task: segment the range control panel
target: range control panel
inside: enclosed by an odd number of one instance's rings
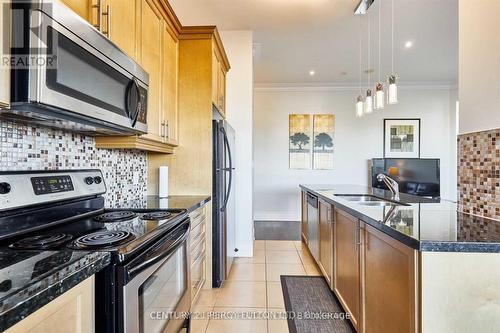
[[[31,177],[31,181],[35,195],[39,195],[53,193],[64,192],[69,191],[73,191],[74,189],[73,183],[69,175],[64,175],[62,176],[35,177]]]
[[[71,170],[49,171],[12,171],[0,172],[0,212],[13,209],[79,198],[100,195],[106,192],[106,186],[102,174],[100,170]]]

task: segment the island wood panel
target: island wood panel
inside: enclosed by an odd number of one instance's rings
[[[308,230],[307,199],[307,193],[306,191],[302,191],[301,200],[302,205],[302,209],[301,214],[302,212],[301,219],[301,235],[302,239],[306,245],[308,242],[308,236],[307,234]]]
[[[334,259],[335,265],[333,286],[334,284],[334,291],[346,311],[350,314],[352,323],[358,332],[363,332],[362,321],[362,302],[361,294],[362,283],[361,278],[362,274],[361,265],[360,245],[357,244],[358,237],[357,232],[359,222],[356,218],[341,210],[335,209],[334,222]]]
[[[91,276],[30,315],[18,323],[6,330],[5,333],[50,333],[65,332],[91,333],[95,330],[94,297],[94,276]]]
[[[324,200],[319,199],[319,223],[320,235],[319,239],[320,243],[320,256],[318,264],[328,284],[332,289],[333,257],[333,220],[332,206]]]
[[[418,306],[416,293],[418,285],[417,270],[418,252],[408,247],[370,226],[365,226],[364,239],[364,308],[365,320],[364,325],[366,333],[390,333],[417,332]]]

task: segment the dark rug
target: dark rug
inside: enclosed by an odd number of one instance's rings
[[[319,276],[289,276],[281,275],[281,281],[286,311],[288,315],[288,325],[290,333],[333,333],[356,332],[349,320],[347,315],[330,289],[325,279]]]

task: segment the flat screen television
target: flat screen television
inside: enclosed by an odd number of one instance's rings
[[[382,173],[388,175],[397,181],[400,186],[400,192],[409,194],[436,198],[440,197],[440,159],[394,158],[374,158],[372,161],[372,187],[386,189],[388,189],[384,183],[377,180],[377,174]]]

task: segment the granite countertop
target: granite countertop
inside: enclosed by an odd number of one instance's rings
[[[337,196],[344,194],[367,194],[391,200],[392,195],[389,191],[361,186],[353,185],[300,185],[301,188],[319,196],[325,200],[335,205],[377,229],[413,248],[422,251],[451,252],[483,252],[500,253],[500,221],[494,220],[457,212],[457,204],[450,201],[429,199],[416,196],[400,194],[400,202],[406,205],[393,207],[364,206]]]
[[[110,261],[109,253],[101,252],[87,252],[66,250],[60,251],[29,251],[2,249],[0,253],[0,332],[20,321],[43,306],[108,265]]]
[[[211,200],[211,196],[207,195],[174,195],[167,198],[160,198],[157,196],[148,196],[143,199],[130,201],[121,204],[119,208],[129,208],[152,209],[185,209],[189,213],[206,204]]]
[[[160,198],[157,196],[147,196],[147,208],[151,208],[153,209],[163,207],[174,209],[186,209],[189,213],[201,207],[207,203],[211,200],[211,196],[206,195],[202,196],[174,195],[176,196],[170,196],[167,198]]]

